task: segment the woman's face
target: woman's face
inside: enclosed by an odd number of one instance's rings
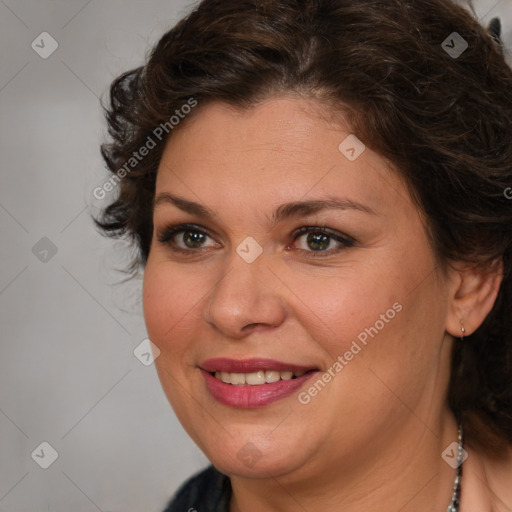
[[[341,460],[352,467],[377,459],[385,450],[399,449],[401,432],[437,429],[446,410],[443,398],[449,378],[448,361],[452,338],[445,333],[447,284],[439,277],[420,214],[402,182],[379,155],[360,145],[348,126],[329,124],[317,103],[284,96],[272,98],[245,112],[236,112],[220,102],[207,105],[169,138],[158,170],[153,239],[144,278],[144,310],[149,337],[161,352],[155,363],[164,390],[184,428],[219,470],[232,475],[259,476],[296,474],[304,477],[338,465]],[[173,234],[168,227],[189,224]]]

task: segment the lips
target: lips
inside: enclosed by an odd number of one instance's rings
[[[238,360],[223,358],[205,360],[200,366],[201,372],[205,380],[206,388],[211,396],[223,405],[245,409],[263,407],[289,396],[301,387],[317,372],[316,368],[268,359],[254,359]],[[266,382],[261,380],[254,382],[240,381],[241,377],[252,379],[258,374],[267,374],[273,371],[281,374],[281,378],[276,381]],[[286,380],[282,380],[284,374],[288,374]]]

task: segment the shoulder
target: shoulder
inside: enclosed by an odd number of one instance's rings
[[[502,451],[502,456],[498,458],[489,456],[484,457],[484,472],[487,478],[486,479],[487,486],[492,497],[491,500],[493,504],[493,510],[508,512],[512,509],[512,444]]]
[[[231,486],[229,477],[221,473],[211,465],[189,478],[178,490],[172,498],[164,512],[229,512],[229,502],[231,495]]]
[[[503,449],[499,457],[477,449],[469,450],[469,455],[463,465],[463,471],[461,501],[461,510],[469,512],[508,512],[512,510],[512,445]]]

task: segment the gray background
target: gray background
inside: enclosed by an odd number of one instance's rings
[[[151,44],[188,11],[191,2],[172,0],[131,1],[109,0],[0,0],[0,146],[1,162],[0,215],[0,320],[2,337],[0,347],[0,512],[93,511],[116,512],[161,511],[173,492],[190,475],[208,463],[180,426],[163,394],[153,365],[145,366],[134,355],[133,351],[146,337],[140,299],[141,279],[119,285],[123,275],[114,271],[114,266],[122,267],[127,255],[125,246],[104,239],[94,230],[89,216],[105,203],[94,198],[91,191],[104,183],[106,175],[98,149],[105,131],[99,97],[104,98],[110,81],[121,72],[141,64]],[[512,48],[512,0],[476,0],[477,11],[485,25],[492,16],[502,17],[505,43]],[[56,51],[44,60],[30,45],[45,30],[59,43]],[[45,440],[59,453],[54,463],[45,470],[35,462],[48,462],[52,452],[38,446]],[[47,38],[41,52],[50,48]]]

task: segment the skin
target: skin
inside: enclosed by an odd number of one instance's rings
[[[210,208],[216,216],[208,220],[163,201],[154,208],[154,235],[144,277],[144,311],[149,337],[161,352],[155,363],[164,391],[183,427],[217,468],[232,478],[231,512],[309,510],[396,511],[404,507],[418,511],[445,510],[450,501],[455,471],[440,457],[444,449],[457,438],[457,425],[444,400],[449,378],[449,358],[454,336],[461,335],[461,319],[467,336],[479,326],[494,304],[500,281],[499,274],[462,266],[441,273],[427,238],[423,218],[391,164],[368,148],[354,161],[349,161],[337,148],[352,131],[342,120],[330,122],[321,104],[288,95],[272,97],[245,111],[237,111],[222,103],[204,105],[175,131],[165,147],[156,183],[156,197],[168,192]],[[306,406],[298,401],[296,393],[262,408],[247,410],[219,404],[208,392],[198,366],[212,357],[248,358],[263,357],[328,370],[364,329],[372,326],[397,302],[403,307]],[[371,208],[373,213],[355,210],[330,210],[284,219],[273,226],[269,223],[273,210],[283,203],[324,198],[328,195],[345,198]],[[292,231],[304,226],[323,226],[356,239],[355,246],[343,248],[334,238],[327,239],[327,250],[341,247],[341,251],[316,258],[310,255],[319,249],[307,241],[307,233],[294,240]],[[175,245],[190,252],[181,254],[157,238],[169,224],[191,223],[208,232],[199,250],[187,245],[182,232],[174,236]],[[491,468],[482,455],[471,450],[463,482],[462,512],[470,512],[475,499],[467,489],[476,489],[477,467]],[[235,248],[250,235],[264,250],[252,264],[241,258]],[[261,458],[250,468],[236,455],[249,442],[255,445]],[[494,482],[504,501],[512,500],[505,486]],[[485,484],[476,494],[483,504],[490,489]]]

